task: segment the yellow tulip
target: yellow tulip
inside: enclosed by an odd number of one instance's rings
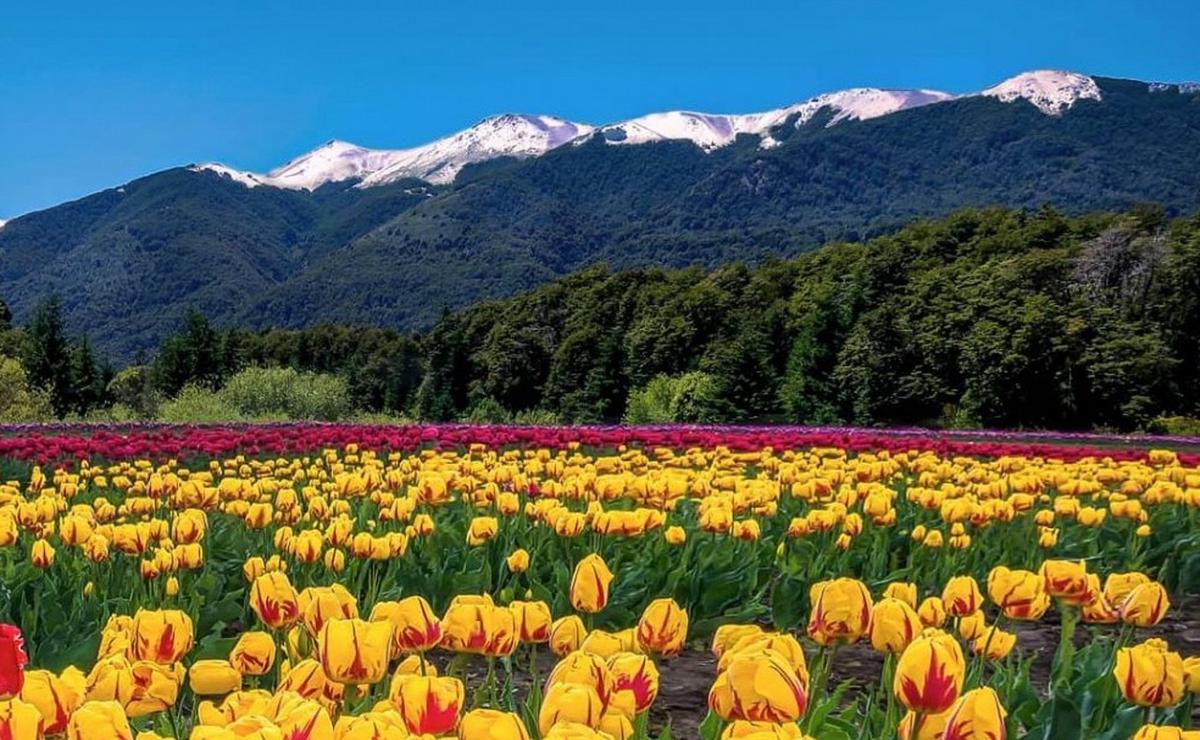
[[[336,549],[330,549],[325,552],[323,560],[326,569],[334,573],[340,573],[345,569],[346,563],[346,556],[344,551]]]
[[[900,654],[923,629],[919,615],[904,601],[893,597],[886,597],[872,607],[869,631],[869,637],[872,647],[879,652]]]
[[[612,736],[597,729],[592,728],[587,725],[574,722],[563,721],[556,724],[546,733],[542,735],[542,740],[613,740]]]
[[[994,690],[988,686],[966,692],[955,704],[950,711],[941,740],[993,740],[1006,737],[1005,717],[1007,713]]]
[[[554,726],[562,722],[578,723],[592,728],[598,728],[604,712],[604,705],[594,689],[588,685],[566,682],[549,685],[539,713],[539,730],[543,736],[547,735]]]
[[[421,596],[413,595],[396,602],[379,602],[373,607],[370,617],[371,621],[389,621],[394,627],[393,637],[396,654],[423,652],[439,644],[443,635],[442,624],[427,601]]]
[[[806,691],[809,685],[810,677],[804,652],[798,640],[790,634],[777,632],[760,632],[745,635],[730,647],[719,659],[717,669],[718,673],[724,671],[736,656],[743,653],[754,653],[767,650],[777,653],[788,663]]]
[[[197,718],[200,724],[205,725],[223,726],[247,716],[262,715],[273,698],[270,692],[263,690],[250,690],[231,693],[222,700],[219,706],[210,701],[204,700],[199,702],[197,710]]]
[[[513,612],[516,623],[520,641],[529,644],[549,642],[551,626],[553,621],[549,605],[542,601],[522,601],[518,600],[511,603],[509,607]]]
[[[1041,566],[1040,573],[1044,581],[1044,589],[1049,596],[1060,599],[1068,605],[1080,606],[1091,601],[1091,595],[1089,591],[1089,581],[1085,563],[1081,561],[1047,560]]]
[[[277,648],[273,637],[268,633],[260,631],[248,631],[240,635],[230,654],[230,662],[239,672],[245,675],[259,676],[264,675],[271,669],[275,661]]]
[[[744,637],[763,634],[762,628],[757,625],[747,625],[728,624],[717,627],[712,640],[711,649],[715,657],[720,659],[726,651]]]
[[[11,698],[0,702],[0,737],[15,740],[37,740],[43,736],[43,719],[42,715],[37,707],[18,698]]]
[[[943,740],[943,733],[946,722],[949,717],[949,711],[938,714],[918,714],[909,710],[901,720],[897,728],[897,733],[899,740]]]
[[[297,602],[306,630],[314,638],[319,634],[326,621],[333,619],[350,619],[358,617],[357,600],[345,587],[338,583],[328,586],[315,586],[307,588],[300,592]]]
[[[848,578],[840,578],[835,580],[816,583],[810,588],[811,612],[807,630],[811,638],[820,645],[841,644],[853,644],[865,636],[869,628],[872,606],[870,593],[862,582]]]
[[[1189,694],[1200,694],[1200,656],[1193,656],[1184,660],[1185,687]]]
[[[318,652],[323,670],[330,680],[341,684],[369,685],[377,683],[386,675],[393,648],[393,625],[386,621],[365,621],[355,618],[345,619],[329,619],[323,626],[317,640]]]
[[[193,692],[200,696],[212,696],[228,694],[241,689],[242,674],[227,660],[198,660],[188,669],[189,684]]]
[[[580,646],[580,651],[588,653],[606,659],[620,652],[625,652],[629,650],[617,633],[599,629],[594,629],[589,633]]]
[[[562,683],[584,685],[592,689],[603,705],[607,705],[615,691],[615,678],[609,667],[607,658],[581,651],[571,653],[558,662],[548,677],[546,683],[547,690],[554,685]]]
[[[274,721],[282,732],[284,738],[304,738],[308,740],[330,740],[334,739],[332,722],[329,710],[319,702],[305,699],[296,700],[291,697],[276,696],[279,701],[273,700],[274,707],[268,707],[269,718]]]
[[[495,517],[476,517],[471,520],[468,530],[466,541],[469,546],[476,546],[484,544],[494,538],[498,534],[499,522]]]
[[[883,595],[886,598],[895,598],[900,600],[907,604],[911,609],[916,609],[918,602],[918,589],[916,584],[903,582],[892,582],[886,587]]]
[[[512,610],[492,604],[490,600],[466,599],[457,596],[451,603],[442,621],[443,634],[442,647],[457,652],[481,654],[493,657],[510,656],[516,649],[519,638],[518,626]]]
[[[383,711],[377,710],[354,716],[342,715],[334,725],[334,740],[401,740],[410,737],[402,718],[394,709],[389,708]]]
[[[30,561],[33,566],[40,569],[48,569],[54,564],[55,558],[55,549],[51,546],[49,542],[43,539],[39,539],[34,542],[31,552]]]
[[[955,638],[941,631],[930,629],[913,641],[901,655],[896,667],[893,690],[897,698],[911,711],[927,714],[938,714],[947,711],[959,697],[965,676],[966,666],[961,647]]]
[[[719,674],[710,691],[708,701],[710,709],[727,721],[743,719],[757,721],[782,722],[796,721],[803,715],[807,705],[807,691],[792,667],[782,655],[772,649],[735,652],[726,669]]]
[[[1005,616],[1019,620],[1037,620],[1045,613],[1051,601],[1045,591],[1043,578],[1037,574],[1024,570],[1011,570],[1004,566],[998,566],[989,573],[987,584],[988,594],[992,601],[1004,611]]]
[[[135,660],[146,660],[166,664],[177,662],[191,649],[194,643],[194,631],[191,617],[181,610],[151,610],[139,609],[134,616],[131,628],[131,640],[129,648],[129,657]]]
[[[249,597],[251,606],[261,621],[270,629],[279,629],[296,623],[300,617],[300,608],[297,594],[286,575],[281,572],[265,572],[254,579]]]
[[[631,692],[635,701],[636,712],[642,712],[648,709],[657,697],[660,683],[659,671],[652,660],[647,656],[630,653],[620,653],[609,658],[607,664],[612,678],[615,692]]]
[[[1139,585],[1148,583],[1152,580],[1145,574],[1138,572],[1112,573],[1107,576],[1104,583],[1103,595],[1111,605],[1118,605]]]
[[[90,701],[80,706],[71,717],[67,729],[68,740],[133,740],[133,733],[123,707],[117,701]]]
[[[1120,649],[1113,672],[1122,693],[1128,702],[1145,707],[1169,707],[1179,702],[1184,692],[1184,663],[1179,654],[1169,650],[1167,645],[1162,639],[1152,638],[1137,646]]]
[[[664,532],[664,538],[671,546],[680,546],[686,543],[687,537],[686,531],[681,526],[670,526]]]
[[[670,598],[661,598],[653,601],[643,611],[636,628],[636,638],[638,646],[642,651],[666,657],[677,655],[682,652],[686,639],[689,621],[687,612]]]
[[[405,675],[393,678],[388,699],[402,717],[410,733],[418,734],[440,735],[453,733],[458,721],[459,713],[463,705],[465,693],[462,682],[455,678]]]
[[[23,688],[20,693],[21,700],[36,707],[43,720],[43,732],[47,735],[57,735],[65,732],[71,715],[82,703],[86,689],[86,678],[77,668],[69,667],[58,675],[46,670],[26,670]]]
[[[758,722],[743,720],[738,720],[729,723],[721,735],[721,740],[813,740],[808,736],[804,735],[797,724],[791,723]]]
[[[1183,730],[1177,727],[1153,725],[1143,725],[1133,736],[1131,740],[1200,740],[1200,730]]]
[[[590,554],[576,565],[570,584],[570,601],[576,612],[595,613],[602,611],[608,603],[610,586],[614,576],[604,561],[598,554]]]
[[[1146,627],[1158,624],[1162,619],[1170,607],[1170,602],[1165,589],[1161,584],[1152,581],[1134,587],[1117,607],[1117,611],[1121,619],[1127,624],[1137,627]]]
[[[924,626],[938,628],[944,624],[947,616],[942,598],[931,596],[923,600],[918,609],[918,614]]]
[[[506,559],[506,564],[510,572],[515,573],[522,573],[526,571],[530,564],[530,554],[523,548],[519,548],[511,553]]]
[[[520,717],[514,713],[488,709],[476,709],[464,714],[459,724],[457,737],[461,740],[529,740],[529,735]]]
[[[561,657],[579,649],[587,635],[587,630],[582,620],[576,615],[569,615],[556,620],[551,624],[549,642],[552,652]]]
[[[942,604],[947,615],[961,618],[976,613],[982,605],[983,598],[976,580],[970,576],[957,576],[951,578],[947,583],[942,594]]]
[[[303,698],[334,706],[344,695],[344,687],[339,683],[332,681],[325,673],[321,663],[314,659],[304,659],[289,667],[286,661],[282,664],[282,677],[276,692],[277,697],[284,693],[292,692]]]
[[[610,708],[602,714],[598,727],[599,731],[613,740],[632,740],[635,732],[630,718],[618,710]]]

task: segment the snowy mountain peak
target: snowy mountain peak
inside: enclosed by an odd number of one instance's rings
[[[797,115],[796,126],[807,124],[821,109],[830,109],[833,115],[826,125],[831,126],[846,120],[865,120],[893,113],[897,111],[952,99],[952,94],[930,90],[886,90],[874,88],[856,88],[821,95],[795,105],[760,113],[727,115],[682,111],[673,111],[651,114],[600,128],[606,142],[617,144],[632,144],[666,140],[689,140],[704,149],[709,150],[727,145],[742,133],[764,136],[763,146],[772,146],[775,142],[767,136],[771,130]]]
[[[8,221],[4,219],[0,219],[0,230],[2,230],[7,222]]]
[[[1080,99],[1101,100],[1100,89],[1092,77],[1072,72],[1057,70],[1038,70],[1020,74],[983,91],[980,95],[997,98],[1003,102],[1012,102],[1019,99],[1027,100],[1045,114],[1057,115]]]
[[[787,107],[751,114],[713,114],[682,110],[653,113],[598,128],[553,116],[507,113],[485,118],[469,128],[421,146],[405,149],[369,149],[335,138],[265,174],[242,171],[215,162],[191,166],[193,170],[214,172],[249,187],[270,186],[313,191],[326,183],[359,180],[357,187],[368,187],[416,178],[432,184],[450,184],[465,166],[501,157],[533,158],[571,142],[582,143],[597,133],[609,144],[633,144],[673,140],[690,141],[707,152],[728,145],[741,134],[758,135],[760,147],[769,148],[780,144],[771,133],[792,119],[798,128],[820,119],[828,127],[847,121],[867,120],[910,109],[957,99],[953,94],[927,89],[895,90],[865,87],[826,93]],[[989,96],[1005,102],[1026,100],[1048,115],[1059,115],[1080,99],[1100,100],[1101,92],[1093,77],[1067,71],[1037,70],[1017,75],[972,96]],[[1194,92],[1196,87],[1179,85],[1180,92]]]
[[[591,126],[544,115],[503,114],[484,119],[468,129],[421,147],[391,152],[388,163],[365,176],[359,186],[368,187],[407,178],[418,178],[434,184],[450,183],[466,165],[505,156],[522,158],[540,155],[593,130]]]
[[[397,150],[371,149],[335,139],[264,174],[241,171],[218,163],[194,164],[191,169],[197,171],[212,171],[249,187],[264,185],[293,189],[314,190],[327,183],[361,179],[360,187],[380,185],[408,178],[418,178],[434,184],[450,183],[466,165],[504,156],[526,157],[539,155],[594,130],[591,126],[544,115],[504,114],[487,118],[468,129],[420,147]]]

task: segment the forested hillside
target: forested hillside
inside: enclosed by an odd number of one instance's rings
[[[300,331],[217,328],[197,312],[157,352],[150,366],[124,369],[97,396],[95,362],[90,346],[45,351],[53,322],[40,311],[30,328],[0,333],[0,354],[28,356],[33,384],[57,389],[61,414],[118,401],[145,415],[188,388],[220,388],[245,367],[276,366],[342,378],[346,407],[430,419],[605,421],[769,421],[810,423],[901,424],[1078,429],[1143,429],[1161,427],[1167,417],[1200,417],[1200,217],[1168,220],[1158,208],[1144,207],[1124,213],[1069,217],[1056,210],[965,210],[940,220],[922,220],[889,236],[858,243],[837,242],[791,260],[685,269],[591,267],[516,297],[444,314],[427,333],[406,335],[393,330],[324,324]],[[55,378],[47,354],[70,358],[71,376]],[[75,376],[89,391],[72,390]]]

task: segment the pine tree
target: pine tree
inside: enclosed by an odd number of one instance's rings
[[[28,356],[25,363],[31,384],[46,389],[50,394],[51,405],[56,415],[60,417],[66,414],[70,409],[72,399],[70,346],[65,335],[60,297],[52,294],[35,308],[28,329]]]

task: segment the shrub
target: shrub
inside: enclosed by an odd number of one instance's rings
[[[49,419],[54,416],[48,393],[41,389],[35,388],[30,385],[25,369],[19,361],[13,358],[0,356],[0,422],[29,422]]]
[[[633,424],[684,422],[700,423],[715,422],[727,417],[715,379],[709,374],[701,372],[691,372],[678,376],[656,376],[642,388],[634,391],[630,395],[624,421]]]
[[[243,415],[217,392],[194,385],[188,385],[183,388],[176,397],[162,404],[159,410],[159,416],[162,421],[174,423],[223,422],[244,420]]]
[[[332,421],[345,418],[351,413],[352,407],[346,382],[339,376],[298,371],[292,368],[269,368],[252,367],[243,370],[230,378],[218,393],[224,402],[244,417],[254,419],[278,418]]]

